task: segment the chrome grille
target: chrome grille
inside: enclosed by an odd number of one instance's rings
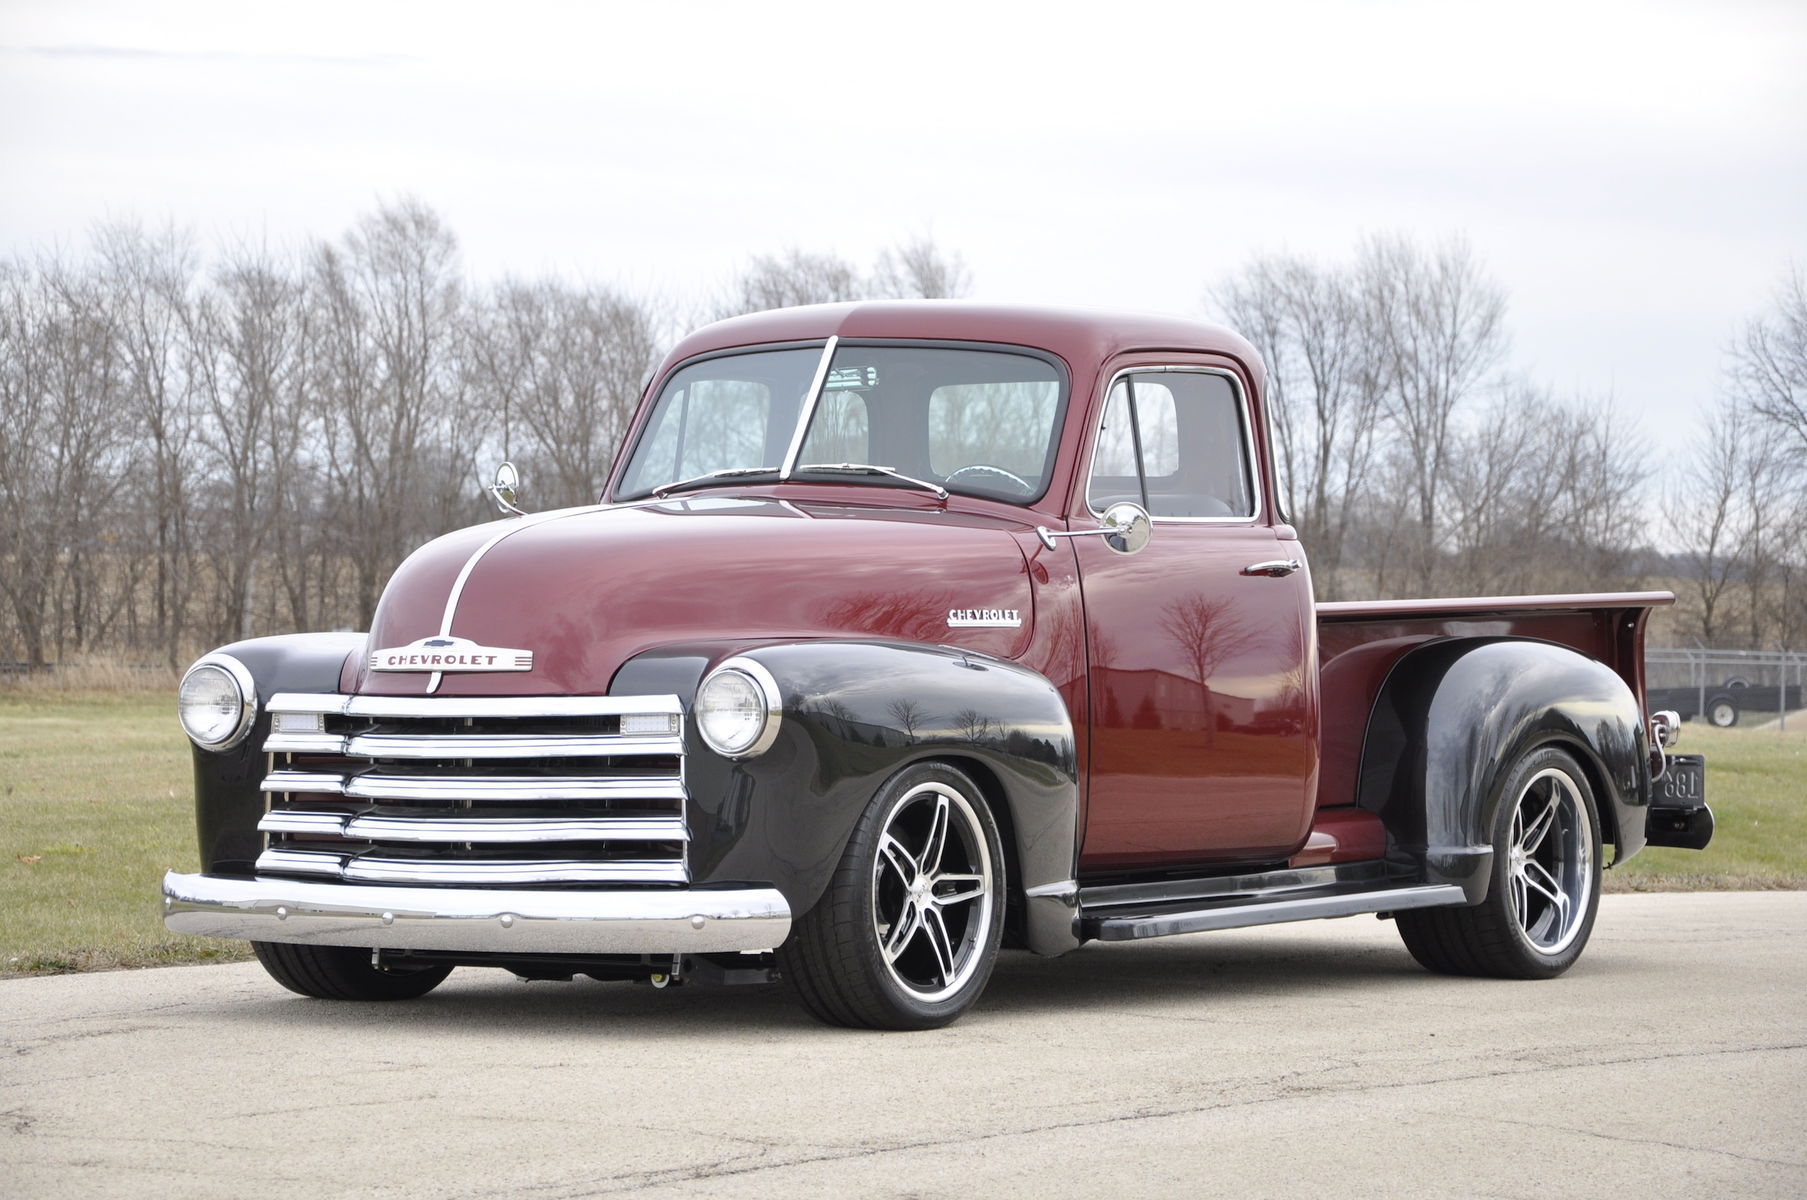
[[[256,866],[260,874],[365,883],[512,887],[688,883],[680,703],[676,696],[451,698],[277,694],[268,703],[270,768],[261,786],[269,803],[259,826],[268,843]]]

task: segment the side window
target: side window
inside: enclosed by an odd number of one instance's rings
[[[1201,372],[1142,372],[1116,382],[1108,399],[1095,451],[1088,501],[1097,512],[1123,499],[1140,500],[1144,486],[1151,515],[1158,517],[1229,518],[1253,516],[1254,504],[1241,409],[1234,387],[1225,376]],[[1135,451],[1138,434],[1141,448],[1140,472]]]

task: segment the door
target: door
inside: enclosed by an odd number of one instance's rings
[[[1138,554],[1120,555],[1096,537],[1074,537],[1088,631],[1091,754],[1082,870],[1101,871],[1238,861],[1274,861],[1289,857],[1306,838],[1314,799],[1317,725],[1313,608],[1301,547],[1288,529],[1264,511],[1247,403],[1234,375],[1204,367],[1135,367],[1113,377],[1096,437],[1084,513],[1072,523],[1077,530],[1119,499],[1143,503],[1153,518],[1153,539]]]

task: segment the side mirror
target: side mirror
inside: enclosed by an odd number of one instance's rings
[[[492,501],[503,515],[525,516],[524,511],[516,505],[519,489],[519,474],[512,462],[504,461],[497,469],[494,483],[485,489]]]
[[[1135,502],[1123,501],[1110,506],[1102,516],[1105,543],[1111,550],[1127,555],[1137,553],[1148,545],[1152,537],[1152,522],[1150,514]]]
[[[1055,548],[1055,539],[1088,536],[1102,536],[1108,548],[1117,553],[1128,555],[1141,551],[1152,539],[1152,522],[1149,513],[1137,503],[1122,500],[1106,508],[1098,529],[1057,532],[1038,526],[1036,532],[1044,547],[1050,550]]]

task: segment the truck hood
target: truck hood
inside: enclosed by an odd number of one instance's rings
[[[682,643],[860,637],[954,645],[1004,657],[1017,657],[1028,645],[1034,620],[1027,562],[1008,521],[946,510],[871,509],[725,497],[702,497],[638,505],[563,510],[460,530],[428,543],[403,562],[389,582],[373,619],[367,654],[348,683],[368,694],[488,695],[605,693],[623,662],[653,647]],[[433,662],[449,666],[435,685]],[[373,670],[373,662],[405,669]]]

